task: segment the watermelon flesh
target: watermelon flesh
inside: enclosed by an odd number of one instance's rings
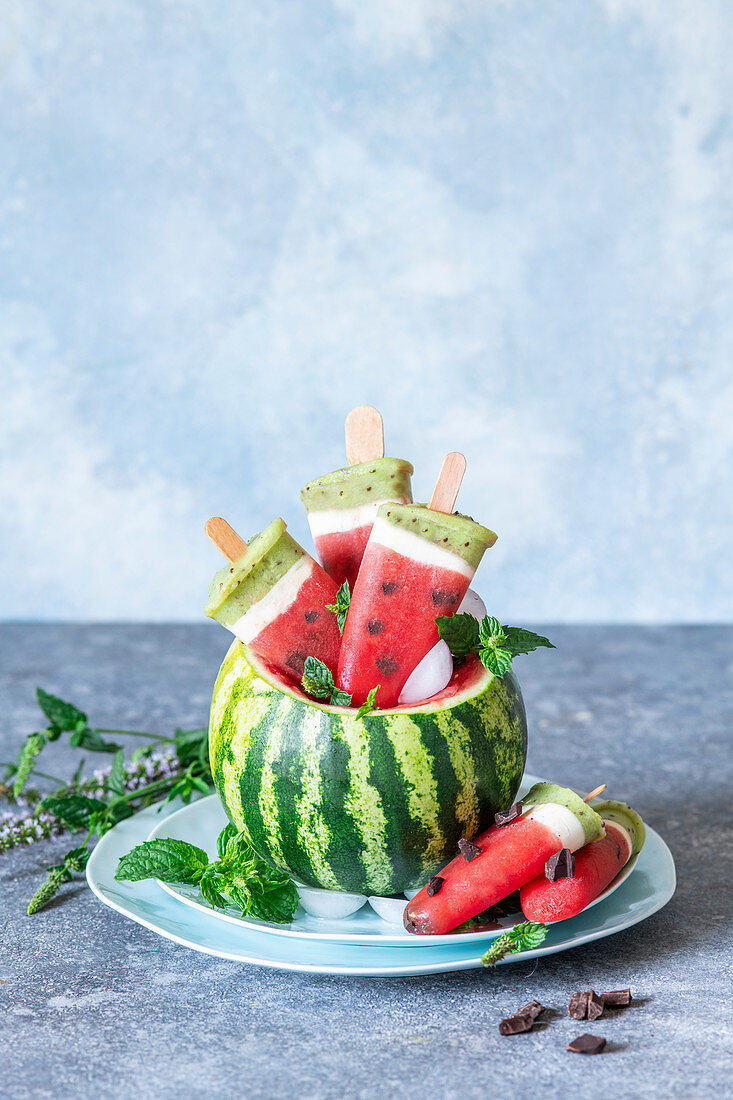
[[[481,855],[469,862],[461,855],[456,856],[439,874],[444,881],[439,891],[431,896],[426,885],[405,908],[404,925],[413,934],[444,934],[498,902],[541,873],[547,860],[561,845],[555,831],[546,824],[531,817],[522,817],[510,824],[500,827],[492,826],[474,841],[482,850]]]
[[[325,607],[336,602],[337,588],[335,581],[313,560],[291,603],[281,607],[274,599],[270,611],[264,609],[263,628],[246,640],[257,653],[282,673],[300,682],[306,657],[312,656],[322,661],[335,676],[341,640],[335,615]]]
[[[381,709],[396,706],[401,691],[411,673],[438,640],[437,616],[453,614],[463,599],[470,580],[468,575],[430,563],[412,560],[379,542],[370,540],[365,553],[345,625],[338,672],[338,683],[342,689],[351,693],[353,704],[359,705],[365,701],[371,688],[379,683],[378,701]]]
[[[543,873],[523,886],[520,893],[521,907],[524,914],[530,920],[549,923],[570,918],[578,914],[608,886],[627,863],[632,853],[632,843],[627,831],[617,823],[605,821],[606,836],[583,847],[575,854],[575,874],[573,878],[563,878],[550,883]]]
[[[370,522],[349,530],[331,532],[315,536],[315,547],[323,567],[339,586],[347,581],[352,592],[355,585],[360,566],[373,524]]]

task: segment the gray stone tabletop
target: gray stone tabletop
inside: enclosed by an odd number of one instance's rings
[[[101,905],[81,880],[67,886],[57,900],[33,918],[24,914],[28,898],[69,841],[48,841],[0,855],[0,1088],[5,1099],[88,1097],[396,1097],[424,1091],[435,1098],[568,1096],[574,1090],[604,1091],[618,1097],[721,1097],[729,1094],[733,1064],[730,1002],[733,846],[730,823],[733,627],[546,627],[559,649],[539,652],[517,662],[530,722],[529,769],[583,788],[605,780],[612,795],[631,801],[670,844],[678,870],[678,893],[663,911],[624,933],[567,952],[498,969],[395,979],[314,976],[252,967],[202,955],[166,940]],[[211,685],[228,639],[209,625],[10,625],[0,627],[0,759],[13,757],[22,738],[39,724],[33,689],[38,684],[77,703],[96,725],[169,731],[173,726],[205,724]],[[629,985],[636,1004],[588,1028],[567,1018],[566,1005],[574,989],[611,989]],[[497,1022],[532,997],[557,1011],[546,1024],[527,1035],[500,1038]],[[606,1036],[610,1048],[595,1059],[566,1053],[565,1045],[585,1029]],[[44,750],[44,767],[72,772],[77,754],[58,743]]]

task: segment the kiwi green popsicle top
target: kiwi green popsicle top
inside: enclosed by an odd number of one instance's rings
[[[550,803],[564,806],[574,814],[582,827],[586,843],[601,839],[605,832],[602,819],[596,808],[586,804],[580,796],[574,790],[551,783],[542,781],[535,784],[522,801],[523,813],[537,806]]]
[[[279,517],[251,539],[244,555],[235,561],[227,564],[214,575],[209,590],[209,597],[205,610],[206,615],[226,626],[236,623],[251,606],[265,596],[275,584],[306,552],[287,532],[285,522]]]
[[[619,801],[607,800],[602,802],[593,804],[593,808],[603,819],[619,824],[629,833],[632,843],[632,850],[630,858],[639,852],[645,843],[645,827],[641,816],[627,804]]]
[[[378,518],[407,532],[411,533],[459,556],[474,569],[478,567],[484,552],[496,542],[497,534],[460,513],[449,514],[430,509],[426,504],[394,504],[389,502],[380,506],[377,513]]]
[[[390,458],[379,458],[367,463],[362,463],[334,471],[311,481],[301,490],[301,498],[308,512],[330,509],[351,508],[370,501],[399,500],[412,500],[410,479],[413,472],[413,466],[405,460]]]

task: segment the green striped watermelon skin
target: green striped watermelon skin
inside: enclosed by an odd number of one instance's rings
[[[442,694],[422,706],[378,712],[357,720],[355,712],[316,703],[283,682],[236,640],[223,661],[214,689],[210,722],[210,753],[216,790],[232,823],[248,832],[258,854],[302,883],[315,887],[383,895],[418,887],[454,854],[459,838],[474,836],[489,824],[495,812],[512,804],[524,770],[527,741],[526,717],[520,689],[512,672],[499,680],[471,657]]]

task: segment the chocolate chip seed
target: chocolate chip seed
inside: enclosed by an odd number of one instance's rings
[[[368,620],[367,628],[370,635],[377,635],[382,633],[385,629],[385,625],[383,621],[376,619]]]
[[[482,850],[481,848],[470,840],[462,838],[458,842],[458,847],[461,854],[466,862],[470,862],[476,858],[481,854]]]
[[[317,622],[321,618],[321,613],[315,610],[310,610],[305,612],[304,616],[306,622],[311,623]]]
[[[552,883],[563,878],[575,878],[575,859],[569,848],[562,848],[548,859],[545,864],[545,877]]]
[[[522,814],[523,806],[522,801],[517,801],[505,811],[501,811],[495,814],[494,818],[495,824],[499,827],[506,825],[517,819]]]
[[[439,893],[445,881],[441,876],[434,876],[429,879],[426,888],[427,895],[431,897]]]

